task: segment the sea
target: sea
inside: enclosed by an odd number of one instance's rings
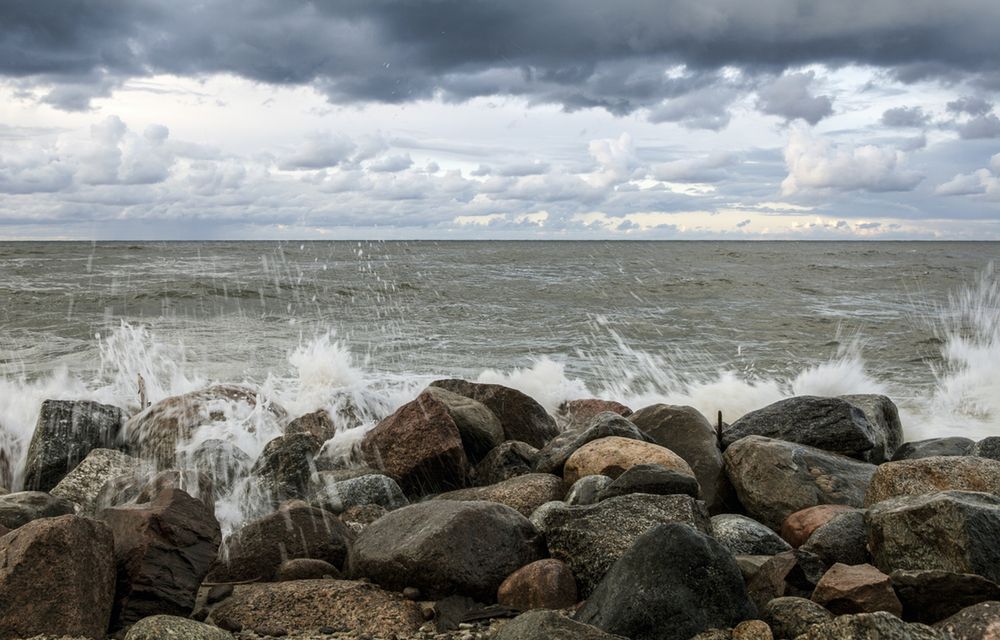
[[[294,416],[322,408],[335,412],[348,402],[361,412],[364,423],[336,436],[346,446],[436,378],[453,377],[504,384],[525,391],[553,413],[566,400],[589,397],[618,400],[635,409],[658,402],[695,406],[714,422],[720,411],[726,423],[787,396],[885,393],[899,405],[907,439],[959,435],[976,439],[1000,433],[1000,242],[725,242],[425,241],[207,242],[0,242],[0,445],[15,462],[15,486],[43,399],[91,399],[138,411],[140,376],[149,402],[217,383],[247,384]],[[276,433],[235,423],[206,435],[228,437],[254,457]]]

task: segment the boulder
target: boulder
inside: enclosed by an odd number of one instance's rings
[[[596,399],[578,399],[564,402],[560,405],[555,416],[556,421],[561,431],[573,430],[585,427],[593,417],[601,413],[610,412],[627,418],[633,412],[630,408],[615,401]]]
[[[549,508],[539,519],[551,557],[565,561],[575,575],[581,593],[585,598],[590,594],[615,562],[624,555],[637,539],[656,525],[680,522],[708,534],[712,529],[703,503],[684,495],[658,496],[642,494],[631,494],[606,500],[594,505],[584,506],[565,506],[558,503]]]
[[[521,611],[533,609],[561,609],[573,606],[577,601],[576,583],[571,569],[559,560],[550,558],[536,561],[519,569],[506,578],[498,589],[497,600],[500,605]]]
[[[823,504],[805,508],[787,516],[783,522],[780,529],[781,537],[787,541],[792,547],[797,548],[806,542],[813,532],[836,517],[844,513],[855,511],[861,511],[857,508],[848,505],[836,504]]]
[[[725,475],[722,454],[716,429],[700,412],[689,406],[657,404],[639,410],[628,417],[644,433],[651,437],[655,443],[674,452],[689,464],[701,488],[702,496],[711,513],[720,512],[731,500],[732,489]]]
[[[732,631],[732,640],[773,640],[773,635],[770,628],[767,623],[761,620],[747,620],[736,625]]]
[[[630,421],[617,414],[606,412],[593,417],[585,427],[576,430],[563,432],[552,438],[538,453],[534,471],[562,475],[565,463],[578,449],[595,440],[613,436],[647,442],[651,442],[651,438],[645,435]]]
[[[736,514],[719,514],[711,518],[711,531],[714,538],[734,555],[772,555],[791,550],[791,546],[773,531],[764,525],[748,517]]]
[[[833,619],[833,615],[825,608],[808,599],[797,597],[779,597],[769,601],[761,611],[761,617],[770,627],[774,636],[778,640],[793,640],[806,633],[812,625],[825,623]]]
[[[315,469],[313,460],[322,445],[316,437],[308,432],[277,437],[268,442],[252,468],[251,473],[255,478],[257,487],[276,505],[283,501],[293,499],[303,499],[307,496],[312,473]]]
[[[385,591],[374,585],[362,582],[324,579],[320,580],[302,580],[274,583],[236,585],[233,594],[213,610],[212,617],[219,626],[254,631],[259,635],[268,635],[265,630],[279,628],[288,633],[315,633],[318,628],[327,627],[383,638],[408,636],[417,630],[424,621],[419,606],[398,594]]]
[[[538,450],[524,442],[508,440],[493,448],[475,467],[469,475],[476,485],[484,486],[498,483],[520,475],[532,472],[537,460]]]
[[[200,427],[215,424],[248,420],[252,418],[258,422],[258,430],[280,433],[287,420],[287,414],[279,405],[267,400],[261,400],[256,391],[245,387],[233,385],[216,385],[205,389],[167,398],[148,407],[128,420],[123,429],[129,453],[145,461],[152,460],[161,468],[175,468],[178,462],[176,456],[178,445],[184,445],[189,441],[194,431]]]
[[[874,429],[875,441],[874,447],[865,454],[864,459],[874,464],[880,464],[890,459],[895,451],[903,443],[903,431],[897,407],[887,396],[875,394],[852,394],[838,397],[861,409]]]
[[[430,386],[424,392],[445,405],[447,411],[458,429],[468,459],[473,465],[506,439],[499,418],[483,404],[473,399],[440,387]]]
[[[1000,436],[990,436],[975,443],[968,455],[996,460],[1000,460]]]
[[[614,482],[610,477],[602,475],[589,475],[581,478],[574,482],[564,497],[565,502],[570,505],[588,505],[595,504],[600,501],[600,493]]]
[[[417,399],[402,406],[394,413],[380,422],[364,436],[361,446],[365,459],[369,465],[382,471],[397,481],[407,495],[423,495],[465,486],[468,463],[459,431],[445,404],[428,393],[422,393]]]
[[[283,561],[296,558],[310,558],[324,560],[339,568],[344,566],[354,533],[334,515],[300,501],[294,500],[281,504],[276,512],[245,524],[228,537],[207,578],[211,582],[228,582],[254,580],[268,581],[274,579],[277,570]]]
[[[558,431],[555,420],[533,399],[519,391],[501,385],[474,383],[458,379],[437,380],[430,385],[468,397],[485,405],[500,421],[504,434],[503,439],[521,441],[537,448],[543,447],[550,439],[557,435]]]
[[[631,467],[599,492],[596,497],[596,501],[633,493],[643,493],[657,495],[671,495],[684,494],[698,499],[700,491],[699,483],[694,477],[663,466],[659,464],[640,464]],[[608,477],[606,476],[584,476],[588,477]]]
[[[58,636],[79,636],[98,639],[104,638],[111,612],[115,586],[115,569],[112,534],[104,523],[73,515],[33,520],[0,538],[0,638],[30,637],[39,634]]]
[[[38,519],[55,517],[75,513],[75,505],[68,500],[42,492],[32,491],[22,491],[0,496],[0,526],[4,526],[9,529],[16,529],[30,522]]]
[[[858,639],[887,640],[949,640],[946,636],[928,626],[917,623],[907,623],[887,612],[883,612],[841,615],[828,622],[814,625],[796,640],[837,640]]]
[[[92,450],[98,448],[112,448],[122,427],[124,416],[122,410],[117,407],[86,401],[45,400],[42,404],[38,420],[27,452],[24,474],[24,488],[37,491],[49,491]]]
[[[577,620],[597,627],[609,633],[622,635],[635,640],[683,640],[710,628],[730,627],[755,616],[755,609],[747,594],[741,574],[731,554],[713,539],[684,523],[659,524],[641,535],[611,568],[575,616]]]
[[[975,574],[962,574],[936,570],[926,571],[914,571],[898,570],[890,575],[895,590],[903,606],[903,618],[910,621],[933,624],[957,613],[967,607],[987,601],[1000,601],[1000,586],[993,582]]]
[[[486,501],[503,504],[513,508],[527,518],[540,506],[544,503],[562,498],[564,492],[562,480],[557,476],[541,473],[532,473],[512,478],[494,485],[464,489],[440,494],[435,498],[441,500]]]
[[[544,557],[544,543],[533,525],[516,510],[501,504],[479,501],[474,502],[443,500],[435,500],[412,505],[390,512],[361,531],[352,548],[350,559],[351,575],[367,577],[388,589],[401,590],[406,587],[416,587],[428,598],[440,598],[456,594],[466,595],[487,603],[494,600],[501,582],[518,568]]]
[[[796,550],[783,552],[773,556],[760,566],[748,583],[748,593],[760,611],[772,599],[780,597],[810,597],[817,583],[821,578],[826,568],[814,555]]]
[[[167,615],[155,615],[142,619],[129,628],[124,640],[233,640],[232,634],[220,628],[182,617]]]
[[[842,399],[811,396],[799,396],[785,399],[746,414],[723,430],[722,443],[724,449],[746,436],[761,436],[791,442],[857,458],[864,457],[876,444],[875,429],[861,409]]]
[[[865,498],[865,504],[870,505],[895,497],[930,494],[950,490],[984,492],[1000,496],[1000,461],[983,458],[964,456],[934,456],[890,462],[880,465],[873,476]]]
[[[252,458],[235,444],[219,439],[209,439],[199,443],[188,453],[182,455],[179,464],[180,468],[197,470],[209,476],[220,493],[224,493],[229,491],[237,479],[246,477],[254,462]]]
[[[735,555],[734,557],[743,575],[745,583],[749,584],[762,566],[768,562],[774,556],[768,555]]]
[[[99,509],[109,505],[101,504],[99,499],[103,488],[108,482],[120,476],[137,474],[140,464],[138,460],[119,451],[108,449],[98,448],[90,451],[84,459],[51,490],[51,495],[69,500],[78,506],[79,514],[91,516],[95,515]]]
[[[163,614],[186,616],[193,608],[199,587],[217,553],[221,537],[219,525],[214,515],[203,503],[181,490],[170,488],[159,493],[152,502],[109,508],[101,512],[101,517],[112,529],[118,576],[112,625],[113,629],[129,625],[148,615]]]
[[[1000,636],[1000,601],[989,601],[970,606],[964,609],[950,617],[935,624],[934,628],[942,633],[950,640],[998,640]]]
[[[693,472],[686,462],[670,450],[658,445],[631,439],[612,436],[592,441],[575,451],[565,463],[563,477],[567,485],[571,485],[580,478],[589,475],[605,475],[614,479],[633,466],[652,463],[661,465],[668,469],[694,478]]]
[[[280,582],[298,580],[334,578],[341,578],[340,571],[331,564],[323,560],[308,558],[295,558],[283,562],[278,568],[275,575],[275,581]]]
[[[872,565],[864,564],[853,566],[837,563],[826,572],[817,584],[811,599],[837,615],[860,613],[873,613],[877,611],[886,611],[898,617],[902,615],[902,606],[892,587],[891,579]]]
[[[315,437],[322,443],[334,437],[337,431],[336,426],[328,411],[324,409],[320,409],[311,413],[305,414],[290,421],[285,428],[284,435],[290,435],[302,433],[308,433]]]
[[[935,494],[894,498],[876,504],[867,511],[868,544],[877,567],[887,573],[899,570],[939,570],[957,573],[974,573],[1000,583],[1000,547],[995,543],[1000,537],[1000,497],[984,493],[949,491]]]
[[[963,437],[943,437],[903,443],[894,453],[891,458],[892,461],[906,460],[942,456],[966,456],[971,455],[971,451],[975,444],[973,440]]]
[[[409,502],[396,482],[390,477],[379,474],[368,474],[359,477],[325,483],[311,494],[309,501],[332,513],[339,514],[351,507],[365,505],[379,505],[387,510],[391,510],[406,506]]]
[[[346,509],[339,517],[342,522],[353,532],[357,534],[367,526],[382,517],[388,512],[385,508],[378,505],[357,505]]]
[[[850,565],[859,565],[871,562],[871,557],[867,550],[867,533],[863,511],[857,510],[839,514],[825,524],[816,529],[806,542],[798,548],[814,554],[827,566],[839,563]]]
[[[523,613],[501,627],[494,637],[494,640],[627,640],[619,636],[608,634],[593,626],[572,620],[555,611],[545,610],[535,610]]]
[[[214,487],[211,479],[207,474],[193,470],[168,469],[156,473],[140,486],[138,493],[134,499],[136,503],[153,502],[159,493],[168,489],[180,489],[190,496],[203,502],[211,513],[215,511]]]
[[[808,507],[824,504],[844,504],[856,507],[863,506],[865,492],[875,469],[873,465],[804,445],[760,436],[748,436],[732,444],[725,452],[726,471],[735,488],[741,502],[751,517],[778,531],[787,516]]]

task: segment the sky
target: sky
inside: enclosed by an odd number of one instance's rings
[[[529,2],[462,0],[197,0],[1,0],[0,5],[0,239],[915,239],[1000,240],[1000,3],[995,0],[621,0],[535,0]]]

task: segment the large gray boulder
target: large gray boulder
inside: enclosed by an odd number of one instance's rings
[[[861,409],[842,399],[811,396],[800,396],[782,400],[763,408],[746,414],[723,430],[722,439],[724,449],[740,439],[749,436],[762,436],[805,445],[830,452],[842,454],[857,458],[865,456],[876,444],[875,429]]]
[[[523,613],[501,627],[495,636],[493,640],[627,640],[619,636],[609,634],[593,626],[576,621],[555,611],[545,610],[535,610]]]
[[[917,459],[938,456],[963,456],[972,455],[971,452],[976,443],[967,437],[948,437],[934,438],[904,443],[894,452],[891,458],[892,461]]]
[[[716,429],[702,414],[692,407],[662,404],[656,404],[641,409],[630,415],[629,419],[644,433],[652,438],[654,442],[676,453],[690,465],[701,488],[701,495],[711,513],[722,511],[731,497],[732,490],[726,477]]]
[[[583,428],[558,434],[539,450],[535,466],[536,472],[562,475],[564,465],[573,453],[592,441],[614,436],[648,442],[652,442],[651,438],[645,435],[629,420],[615,413],[603,412],[593,417]]]
[[[547,413],[544,408],[533,399],[521,392],[511,388],[495,384],[474,383],[458,379],[432,381],[431,386],[441,388],[470,398],[486,406],[500,421],[504,434],[504,440],[518,440],[540,449],[559,432],[554,418]]]
[[[990,436],[975,443],[968,455],[996,460],[1000,460],[1000,436]]]
[[[537,461],[538,449],[526,443],[514,440],[509,440],[502,443],[490,451],[474,468],[470,473],[470,477],[475,484],[481,486],[495,484],[514,477],[532,472]]]
[[[890,459],[895,451],[903,443],[903,430],[897,407],[887,396],[876,394],[852,394],[839,397],[862,410],[869,422],[874,427],[875,443],[874,447],[865,454],[864,459],[874,464],[879,464]]]
[[[54,517],[75,513],[75,505],[68,500],[44,492],[30,491],[12,493],[0,496],[0,525],[10,529],[16,529],[34,520]]]
[[[886,500],[871,507],[867,512],[868,542],[876,565],[886,574],[898,570],[939,570],[957,573],[974,573],[1000,583],[1000,546],[996,545],[1000,537],[1000,497],[985,493],[956,491],[948,491],[929,495],[908,496]]]
[[[715,539],[735,555],[772,555],[791,550],[791,546],[771,529],[751,518],[736,514],[719,514],[711,518],[711,524],[712,534]]]
[[[86,401],[44,400],[42,404],[38,420],[27,453],[25,465],[24,487],[29,490],[49,491],[94,448],[113,448],[124,421],[124,413],[117,407]]]
[[[137,474],[141,463],[135,458],[116,450],[99,448],[93,450],[51,490],[51,495],[69,500],[77,505],[80,514],[94,516],[100,508],[108,505],[99,504],[102,490],[108,482],[120,476]]]
[[[725,452],[726,471],[742,503],[750,516],[777,531],[787,516],[808,507],[824,504],[843,504],[856,507],[863,506],[865,493],[876,466],[801,444],[758,436],[748,436],[732,444]]]
[[[555,503],[538,517],[551,556],[569,565],[577,579],[581,595],[585,597],[590,594],[611,567],[632,545],[638,538],[656,525],[681,522],[707,534],[711,532],[711,525],[703,503],[685,495],[662,496],[643,494],[631,494],[609,499],[589,506],[571,506]]]
[[[406,587],[417,587],[427,598],[441,598],[457,594],[469,596],[484,602],[495,601],[498,588],[505,578],[519,568],[544,557],[544,543],[539,533],[529,521],[515,510],[502,504],[480,501],[475,502],[435,500],[404,507],[385,515],[363,529],[354,543],[350,557],[351,575],[368,578],[386,588],[399,591]]]
[[[459,432],[467,457],[471,464],[475,464],[494,448],[505,440],[505,434],[499,419],[483,403],[440,387],[431,386],[424,391],[444,404]]]
[[[379,474],[367,474],[358,477],[324,483],[313,492],[309,501],[332,513],[339,514],[351,507],[363,505],[378,505],[388,510],[393,510],[410,504],[398,484],[390,477]]]
[[[685,640],[707,629],[731,627],[755,616],[756,611],[748,596],[740,570],[730,552],[712,538],[686,524],[672,523],[655,526],[638,538],[610,569],[576,615],[576,619],[610,633],[622,635],[635,640]]]

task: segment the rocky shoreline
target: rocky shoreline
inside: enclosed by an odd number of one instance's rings
[[[0,488],[0,638],[46,638],[223,640],[273,637],[378,639],[537,640],[552,638],[656,640],[730,640],[875,638],[976,640],[1000,637],[1000,437],[905,442],[896,406],[886,396],[795,397],[758,409],[729,424],[713,423],[689,406],[655,405],[634,410],[610,399],[565,402],[555,417],[517,389],[457,380],[440,380],[365,433],[351,456],[329,456],[323,446],[350,418],[321,411],[293,418],[243,387],[218,386],[164,400],[128,416],[121,408],[83,401],[45,401],[27,453],[21,492]],[[220,408],[235,403],[281,427],[256,460],[223,438],[185,446],[197,429],[221,420]],[[238,490],[263,509],[226,537],[215,514],[217,497]],[[10,463],[0,464],[0,487],[13,485]]]

